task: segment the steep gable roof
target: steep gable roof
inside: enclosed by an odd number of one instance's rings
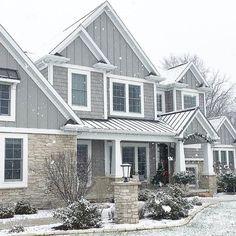
[[[234,139],[236,139],[236,131],[235,129],[229,120],[226,116],[222,116],[218,117],[210,118],[209,121],[215,129],[218,132],[224,123],[225,126],[228,130]]]
[[[58,36],[52,48],[45,52],[51,54],[59,53],[71,42],[77,37],[80,32],[86,35],[86,42],[88,42],[95,47],[96,44],[86,32],[85,28],[99,16],[104,12],[109,16],[112,21],[124,38],[129,44],[134,51],[137,56],[143,64],[146,67],[150,74],[158,75],[159,76],[160,74],[137,42],[112,7],[109,2],[106,1],[100,5],[84,17],[70,26],[62,32],[62,34]],[[110,64],[109,60],[100,52],[100,55],[102,55],[104,61],[108,64]]]
[[[161,84],[171,84],[179,82],[182,78],[187,72],[189,70],[191,70],[196,78],[201,83],[203,82],[206,87],[209,87],[209,85],[198,69],[193,62],[190,62],[176,66],[164,71],[162,71],[162,76],[166,78]]]
[[[179,136],[183,136],[184,132],[189,126],[194,119],[197,118],[197,119],[210,136],[211,138],[216,140],[220,138],[219,137],[214,128],[200,110],[198,106],[197,108],[192,108],[184,110],[167,113],[160,116],[160,120],[161,120],[170,126],[176,131]]]
[[[12,55],[19,64],[36,84],[44,93],[51,101],[56,107],[65,117],[65,118],[69,120],[71,119],[75,122],[79,124],[82,124],[79,118],[78,117],[59,95],[52,86],[44,77],[39,71],[34,64],[23,51],[20,47],[9,34],[1,24],[0,27],[0,41],[4,46]]]

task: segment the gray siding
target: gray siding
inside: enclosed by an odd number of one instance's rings
[[[1,126],[9,127],[32,128],[58,129],[66,123],[66,119],[57,109],[52,103],[40,89],[11,55],[4,47],[4,46],[0,44],[0,67],[5,68],[14,69],[18,70],[19,74],[21,78],[21,82],[17,85],[16,92],[16,122],[0,122]]]
[[[48,67],[44,68],[44,69],[40,71],[45,78],[48,79]]]
[[[199,93],[199,107],[203,114],[205,114],[205,112],[204,105],[205,107],[204,94],[203,93]]]
[[[188,84],[188,88],[195,89],[200,85],[200,84],[197,79],[196,79],[194,75],[191,71],[192,70],[188,70],[184,76],[181,80],[181,82]]]
[[[154,109],[154,84],[144,83],[144,118],[147,119],[153,119],[155,118]]]
[[[169,91],[165,91],[165,106],[166,112],[170,112],[173,111],[173,91],[171,90]]]
[[[77,37],[74,41],[67,46],[60,54],[64,56],[65,57],[70,58],[70,60],[68,63],[77,65],[88,66],[92,67],[96,62],[97,64],[97,60],[92,53],[81,39],[80,37]]]
[[[176,90],[176,106],[177,110],[182,110],[182,94],[180,90]]]
[[[190,148],[186,148],[184,149],[185,157],[186,158],[203,158],[204,156],[204,151],[202,147],[200,149]]]
[[[226,145],[232,145],[234,141],[234,138],[233,137],[228,130],[224,124],[223,124],[220,129],[219,128],[218,134],[220,137],[220,143]]]
[[[91,111],[75,111],[76,114],[81,118],[91,118],[100,119],[104,118],[104,108],[103,110],[104,104],[103,83],[103,74],[101,73],[95,72],[91,72]],[[68,68],[60,67],[56,67],[55,65],[54,70],[54,72],[53,85],[55,89],[67,103],[68,101]]]
[[[109,60],[113,65],[118,67],[112,73],[119,75],[134,77],[138,77],[142,78],[149,74],[147,70],[138,58],[132,49],[112,22],[105,12],[104,12],[87,27],[86,29],[92,38],[99,47],[104,54]]]
[[[202,126],[198,121],[196,118],[191,122],[191,123],[184,133],[184,135],[188,135],[196,132],[202,134],[206,135],[207,134],[205,130]]]
[[[92,140],[92,175],[93,177],[98,176],[104,176],[105,174],[105,156],[104,145],[104,141],[100,140]]]

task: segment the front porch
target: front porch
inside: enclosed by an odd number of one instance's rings
[[[98,182],[95,191],[110,192],[110,182],[122,178],[122,169],[120,165],[123,163],[128,163],[132,164],[131,174],[133,178],[137,178],[144,183],[149,184],[158,170],[162,169],[167,174],[166,183],[171,182],[171,176],[175,173],[188,170],[194,170],[197,178],[195,186],[200,188],[209,189],[216,188],[212,184],[215,174],[213,168],[213,153],[211,145],[212,141],[219,138],[199,109],[190,109],[184,111],[169,113],[162,116],[157,120],[153,121],[111,118],[107,120],[82,120],[84,126],[73,125],[67,124],[65,130],[76,130],[78,133],[78,148],[88,142],[87,153],[88,159],[90,158],[92,162],[92,179]],[[201,148],[202,156],[191,158],[190,159],[186,150],[187,145],[193,145],[200,144]],[[106,183],[104,187],[101,182]]]

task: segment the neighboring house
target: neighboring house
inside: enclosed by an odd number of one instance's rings
[[[44,162],[52,153],[65,150],[76,151],[76,134],[61,131],[61,127],[65,125],[69,120],[79,124],[80,120],[66,103],[38,70],[33,63],[11,37],[4,28],[0,24],[0,147],[0,195],[1,203],[12,203],[25,198],[29,198],[39,207],[48,207],[55,206],[55,199],[46,192],[44,176]]]
[[[209,90],[209,86],[192,62],[163,72],[157,70],[107,1],[89,13],[86,17],[67,28],[35,63],[38,69],[35,66],[3,28],[1,28],[0,43],[1,48],[0,61],[2,89],[0,108],[3,121],[0,127],[1,134],[0,138],[2,161],[0,165],[1,172],[0,181],[0,193],[4,201],[14,201],[22,197],[31,197],[34,202],[38,203],[43,199],[42,206],[50,205],[53,201],[46,193],[45,182],[43,178],[43,168],[44,158],[49,157],[52,153],[64,150],[77,150],[77,159],[87,156],[92,163],[92,177],[96,182],[93,190],[104,194],[111,194],[110,182],[122,176],[121,163],[127,162],[132,164],[131,175],[138,175],[140,180],[144,182],[150,182],[159,167],[165,170],[170,176],[175,172],[184,171],[188,169],[195,171],[200,188],[208,188],[212,189],[215,178],[213,167],[213,159],[212,142],[219,139],[217,132],[205,116],[205,93]],[[14,150],[23,146],[25,153],[18,157],[12,154]],[[15,141],[10,139],[8,144],[7,134],[18,138],[15,133],[24,135]],[[4,151],[5,145],[11,155]],[[15,74],[14,83],[12,78],[10,74]],[[12,164],[7,168],[8,163]]]
[[[221,172],[229,169],[233,171],[236,170],[236,161],[235,157],[236,147],[236,131],[234,127],[232,125],[227,117],[223,116],[220,117],[212,118],[211,117],[210,122],[217,132],[220,138],[219,142],[215,143],[213,147],[213,154],[215,169],[216,172]]]

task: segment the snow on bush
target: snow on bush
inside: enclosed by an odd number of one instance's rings
[[[71,204],[65,208],[63,208],[59,209],[54,212],[54,218],[59,219],[63,221],[63,227],[66,229],[81,229],[96,228],[101,227],[101,213],[95,205],[93,205],[88,201],[82,198],[80,200]]]
[[[220,187],[223,191],[230,192],[235,192],[236,190],[236,174],[232,172],[228,172],[224,173],[218,176],[218,189],[220,189]]]
[[[24,214],[35,214],[37,213],[37,209],[31,206],[30,202],[25,200],[20,200],[22,201],[18,201],[15,207],[15,214],[19,214],[17,215]]]
[[[156,195],[150,196],[147,202],[145,207],[147,215],[152,218],[157,220],[164,219],[169,219],[176,220],[188,216],[188,211],[194,206],[188,200],[182,197],[182,192],[175,186],[169,186],[167,190],[162,192],[158,192]]]
[[[0,206],[0,219],[10,218],[14,217],[14,209],[12,207],[8,207]]]
[[[175,183],[180,184],[186,185],[194,181],[195,180],[195,176],[194,173],[186,171],[187,172],[179,172],[173,175],[173,179]]]
[[[154,194],[152,190],[148,189],[141,189],[140,191],[139,189],[138,196],[138,201],[147,201],[149,197],[153,194]]]
[[[194,197],[191,202],[191,204],[197,206],[201,206],[202,204],[201,200],[197,197]]]
[[[17,233],[24,232],[25,231],[23,226],[21,225],[16,225],[12,227],[9,231],[9,233]]]

